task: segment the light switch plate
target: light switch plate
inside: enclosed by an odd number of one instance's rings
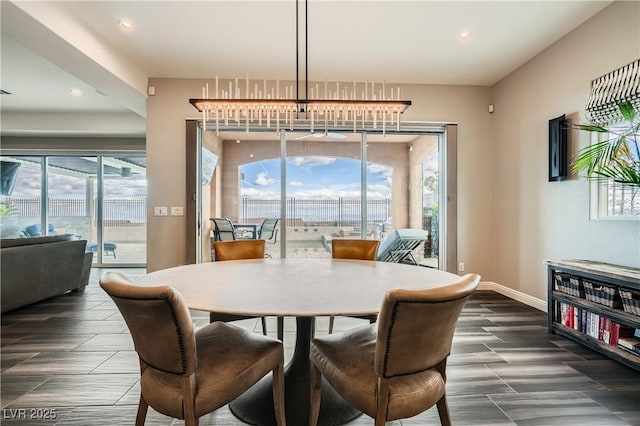
[[[165,205],[164,207],[154,207],[154,215],[157,216],[167,216],[168,214],[168,209]]]
[[[184,214],[183,207],[181,206],[172,206],[170,209],[171,216],[183,216]]]

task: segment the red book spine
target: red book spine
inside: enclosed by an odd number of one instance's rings
[[[611,339],[610,344],[613,346],[617,346],[619,337],[620,329],[620,324],[613,321],[612,326],[611,335]]]
[[[570,328],[574,328],[574,309],[575,309],[573,305],[569,305],[569,315],[568,322],[570,322],[566,325]]]

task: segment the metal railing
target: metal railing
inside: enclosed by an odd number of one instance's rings
[[[286,198],[286,214],[288,226],[359,226],[361,213],[360,199],[349,199],[345,198],[331,199],[306,199]],[[239,220],[243,222],[252,222],[268,217],[280,217],[280,199],[262,200],[241,198]],[[391,199],[373,199],[367,201],[367,222],[371,224],[385,222],[391,215]]]
[[[132,198],[128,199],[110,199],[104,200],[104,210],[105,226],[121,226],[124,224],[142,224],[146,223],[146,204],[147,200],[143,198]],[[89,216],[96,217],[96,204],[94,203],[89,207],[85,199],[48,199],[48,213],[49,217],[85,217]],[[41,200],[38,198],[22,198],[0,197],[0,203],[9,208],[12,216],[35,217],[39,217],[42,211]]]

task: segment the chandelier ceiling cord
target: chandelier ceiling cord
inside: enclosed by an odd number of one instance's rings
[[[400,127],[400,116],[412,103],[408,100],[401,100],[399,87],[391,87],[387,89],[385,81],[377,85],[372,81],[347,83],[335,82],[330,85],[325,78],[324,85],[324,97],[320,93],[320,83],[316,83],[309,96],[308,59],[308,4],[305,0],[305,91],[303,100],[299,94],[300,81],[299,74],[299,4],[300,0],[296,0],[296,65],[295,94],[291,85],[281,84],[280,80],[272,81],[263,80],[261,90],[257,81],[251,81],[246,73],[244,94],[238,78],[228,80],[228,91],[221,86],[217,75],[215,79],[215,93],[210,97],[208,83],[202,88],[202,98],[193,98],[188,101],[202,114],[203,128],[207,130],[207,123],[213,127],[218,135],[221,126],[228,127],[232,125],[239,127],[244,126],[247,132],[254,128],[273,128],[278,133],[283,125],[294,131],[294,122],[305,122],[313,133],[318,124],[327,134],[329,127],[352,128],[354,133],[374,129],[385,134],[388,126],[395,126],[398,131]],[[280,87],[284,85],[284,97]]]

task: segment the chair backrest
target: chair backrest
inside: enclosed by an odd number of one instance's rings
[[[210,218],[214,225],[214,241],[230,241],[236,239],[235,230],[233,225],[230,219],[224,218]]]
[[[213,244],[214,255],[215,261],[221,261],[264,258],[265,252],[265,240],[237,240],[235,241],[215,241]]]
[[[452,285],[432,289],[418,290],[395,289],[390,291],[385,295],[378,318],[378,326],[375,359],[375,370],[377,375],[384,378],[421,372],[438,365],[448,357],[457,321],[463,306],[477,287],[480,279],[477,274],[468,274]]]
[[[29,236],[33,237],[42,236],[41,228],[41,224],[33,224],[24,228],[23,232],[24,232]]]
[[[280,220],[279,218],[266,218],[262,223],[259,230],[258,234],[258,238],[269,242],[270,243],[275,243],[277,239],[277,226]]]
[[[380,242],[376,240],[346,239],[332,239],[332,258],[339,259],[370,260],[372,261],[376,259],[376,253]]]
[[[171,287],[166,286],[150,287],[144,287],[136,286],[122,274],[115,272],[105,272],[100,279],[100,285],[113,300],[120,311],[130,331],[136,351],[140,359],[151,368],[179,375],[188,375],[194,372],[197,365],[195,335],[192,320],[187,306],[181,294]]]
[[[388,262],[399,262],[409,255],[409,253],[424,243],[428,236],[427,232],[421,229],[397,229],[388,236],[380,245],[376,260]]]

